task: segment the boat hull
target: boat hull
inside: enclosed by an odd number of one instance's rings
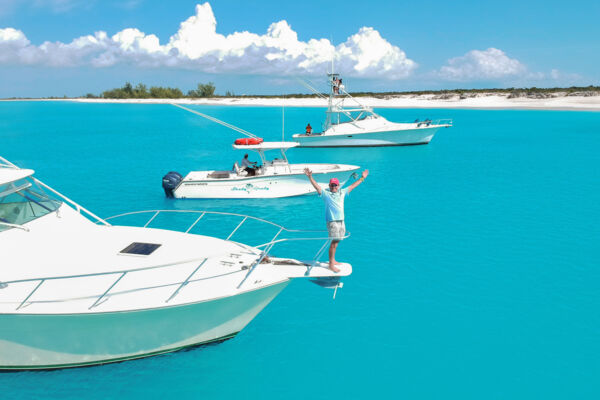
[[[147,310],[81,314],[0,314],[0,370],[50,369],[75,367],[115,362],[161,354],[189,347],[230,338],[240,331],[271,301],[286,287],[289,280],[238,295],[205,302]]]
[[[263,176],[235,179],[188,181],[184,180],[173,192],[174,198],[228,198],[233,199],[246,198],[275,198],[290,197],[310,194],[316,191],[304,173],[286,175]],[[313,173],[313,177],[321,186],[326,187],[331,177],[336,177],[342,182],[348,180],[358,167],[344,171],[333,171],[329,173]]]
[[[435,126],[412,129],[393,130],[387,131],[361,133],[329,134],[307,136],[305,135],[293,135],[294,140],[300,143],[300,147],[366,147],[389,146],[399,146],[428,144],[432,139],[436,132],[444,126]]]

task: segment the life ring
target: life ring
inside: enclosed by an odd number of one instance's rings
[[[238,138],[240,139],[236,139],[234,143],[236,145],[256,145],[261,144],[264,140],[261,138]]]

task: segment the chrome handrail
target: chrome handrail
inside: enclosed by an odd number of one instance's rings
[[[443,125],[452,126],[454,120],[450,119],[435,119],[437,120],[425,119],[427,120],[415,121],[411,123],[415,123],[419,126],[423,125],[426,126],[436,126]]]
[[[34,177],[31,177],[31,179],[40,185],[49,190],[74,207],[77,212],[81,214],[84,213],[93,218],[97,223],[99,222],[106,226],[110,226],[110,224],[90,211],[80,205],[41,181]]]
[[[15,169],[20,169],[20,168],[11,162],[4,158],[0,156],[0,167]]]
[[[439,125],[447,125],[452,126],[453,124],[453,120],[451,119],[438,119],[432,121],[432,124]]]
[[[305,233],[310,232],[314,233],[319,232],[327,232],[324,230],[303,230],[289,229],[276,223],[261,218],[243,214],[236,213],[224,212],[201,210],[166,210],[144,210],[124,213],[104,218],[105,221],[125,216],[148,213],[179,213],[202,214],[206,214],[221,215],[241,217],[242,218],[246,218],[271,225],[275,227],[282,228],[284,231],[292,233]],[[154,215],[152,219],[156,219]]]
[[[91,217],[96,221],[108,226],[109,224],[101,218],[72,200],[67,197],[44,183],[38,179],[30,175],[30,179],[46,189],[47,189],[74,207],[77,212],[81,214],[84,213]],[[17,169],[17,170],[21,169],[21,168],[4,158],[0,156],[0,167],[5,168]]]
[[[0,221],[0,225],[4,226],[8,226],[9,227],[21,229],[25,231],[29,232],[29,228],[26,227],[22,225],[9,223],[4,222]]]
[[[33,282],[42,280],[46,281],[68,279],[83,278],[88,277],[101,276],[134,272],[178,266],[189,263],[202,260],[207,257],[198,257],[189,259],[172,262],[164,264],[160,264],[144,267],[110,271],[82,274],[77,274],[61,276],[52,276],[31,278],[8,281],[2,281],[3,284],[11,284]]]

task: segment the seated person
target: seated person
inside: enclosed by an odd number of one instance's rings
[[[306,127],[306,135],[311,135],[312,133],[312,128],[310,124],[310,122]]]
[[[245,154],[245,155],[241,162],[241,166],[243,170],[247,171],[248,175],[248,176],[252,176],[256,175],[256,168],[257,162],[253,162],[249,161],[248,156],[248,154]]]

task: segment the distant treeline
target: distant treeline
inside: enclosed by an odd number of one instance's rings
[[[397,92],[359,92],[351,93],[352,96],[361,96],[376,97],[400,95],[458,95],[490,93],[507,94],[517,97],[534,94],[570,93],[591,92],[600,92],[600,86],[595,86],[591,85],[584,87],[573,86],[566,88],[561,88],[557,87],[551,88],[539,88],[535,87],[527,88],[499,88],[477,89],[460,89],[438,90],[409,91]]]
[[[569,95],[595,95],[600,93],[600,86],[591,85],[583,87],[574,86],[566,88],[539,88],[535,87],[527,88],[498,88],[476,89],[457,89],[410,91],[366,92],[350,92],[353,97],[369,97],[382,98],[405,95],[434,95],[440,98],[461,97],[472,97],[478,94],[486,93],[507,94],[509,98],[520,97],[548,97],[556,93],[565,93]],[[218,97],[261,98],[277,98],[285,96],[287,98],[315,98],[316,94],[295,93],[291,94],[264,95],[250,94],[236,95],[229,91],[222,95],[216,95],[214,83],[210,82],[206,84],[198,84],[196,89],[190,90],[185,94],[178,88],[152,86],[149,90],[146,85],[140,83],[134,87],[128,82],[123,87],[105,91],[99,96],[88,94],[84,97],[91,98],[121,99],[140,98],[195,98]]]
[[[539,98],[550,97],[559,93],[576,96],[589,96],[600,95],[600,86],[591,85],[583,87],[575,86],[564,88],[555,87],[551,88],[512,88],[462,89],[436,90],[410,91],[364,92],[350,92],[353,97],[366,97],[385,98],[406,95],[433,95],[440,99],[458,97],[462,98],[473,97],[479,94],[490,93],[502,95],[507,94],[509,98],[522,97]],[[215,85],[211,82],[205,84],[199,83],[196,89],[189,90],[186,95],[178,88],[154,86],[149,88],[144,84],[140,83],[134,87],[131,83],[127,82],[123,87],[105,91],[98,95],[90,93],[80,97],[89,98],[122,99],[179,98],[235,97],[244,98],[315,98],[316,94],[297,93],[293,94],[263,95],[250,94],[236,95],[228,90],[224,95],[215,95]],[[65,95],[61,97],[46,97],[50,99],[69,98]]]
[[[123,99],[172,98],[200,98],[213,97],[216,88],[212,82],[204,84],[199,83],[196,89],[189,90],[186,95],[178,88],[154,86],[148,88],[145,84],[140,83],[134,87],[131,83],[127,82],[123,87],[105,91],[99,96],[89,93],[84,97],[89,98]]]
[[[589,93],[589,94],[600,93],[600,86],[595,86],[592,85],[584,87],[575,87],[561,88],[557,87],[553,88],[539,88],[535,87],[527,88],[509,88],[465,89],[434,90],[412,91],[367,92],[349,92],[353,97],[370,97],[381,98],[405,95],[425,95],[448,96],[467,96],[486,93],[507,94],[511,97],[521,97],[534,95],[538,94],[543,95],[550,95],[554,93],[564,93],[568,94]],[[296,94],[285,94],[285,98],[307,98],[318,97],[314,94],[306,94],[298,93]],[[239,95],[235,97],[270,98],[282,97],[282,95]]]

